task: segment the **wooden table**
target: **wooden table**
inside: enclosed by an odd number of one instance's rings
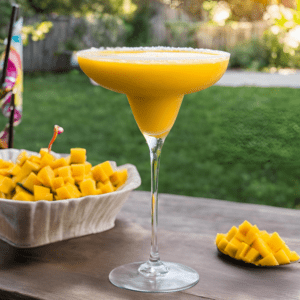
[[[245,300],[252,299],[282,299],[287,300],[300,299],[300,263],[274,268],[261,268],[232,263],[218,254],[214,242],[216,232],[227,232],[232,225],[238,225],[246,219],[260,228],[271,232],[276,231],[284,238],[291,249],[300,253],[300,211],[273,207],[245,204],[216,200],[161,194],[159,198],[159,247],[162,260],[177,262],[193,267],[200,275],[200,281],[196,286],[184,291],[168,294],[147,294],[120,289],[112,285],[108,279],[109,271],[120,265],[136,261],[148,260],[150,247],[150,201],[148,192],[134,191],[118,216],[115,227],[109,231],[56,243],[32,249],[16,249],[0,241],[0,264],[0,299],[40,299],[67,300],[98,299],[103,300],[118,299],[174,299],[194,300],[199,299]]]

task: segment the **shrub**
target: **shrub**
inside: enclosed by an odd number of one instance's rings
[[[282,68],[300,68],[300,12],[287,8],[282,5],[272,5],[267,8],[266,13],[264,17],[270,24],[269,28],[265,31],[262,40],[250,40],[249,42],[238,45],[229,51],[232,52],[230,64],[231,67],[238,67],[250,69],[262,69],[265,67],[271,68],[272,67],[277,69]]]
[[[253,39],[249,41],[238,45],[233,48],[234,49],[229,49],[231,56],[230,60],[229,67],[234,68],[241,68],[255,70],[259,70],[264,68],[268,66],[269,62],[268,57],[269,53],[264,42],[258,39]]]
[[[198,23],[183,22],[179,21],[177,22],[166,22],[166,24],[165,25],[168,31],[168,35],[167,42],[168,46],[179,47],[196,47],[196,42],[195,38],[196,34],[196,31],[198,27]]]

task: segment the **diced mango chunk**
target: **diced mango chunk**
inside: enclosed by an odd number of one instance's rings
[[[233,226],[228,232],[226,236],[226,239],[229,241],[232,239],[237,232],[238,231],[237,227]]]
[[[54,177],[55,177],[54,172],[49,165],[47,165],[41,169],[37,175],[38,179],[42,182],[44,186],[49,187],[51,187],[51,182]]]
[[[101,188],[102,193],[109,193],[114,191],[114,187],[110,181],[108,181],[108,182],[104,184]]]
[[[0,182],[0,192],[4,192],[2,193],[7,194],[9,193],[14,189],[15,185],[15,184],[12,179],[8,177],[4,177]]]
[[[70,163],[73,164],[84,164],[86,160],[86,149],[82,148],[71,148],[70,152],[71,156]]]
[[[92,195],[98,194],[97,193],[96,188],[96,184],[94,180],[92,179],[84,179],[80,184],[80,189],[83,196]]]
[[[53,195],[50,191],[50,188],[35,185],[34,188],[34,199],[35,201],[42,200],[53,200]],[[50,196],[51,195],[52,195],[52,197]]]
[[[279,265],[279,264],[273,254],[274,253],[269,253],[269,255],[258,261],[257,264],[263,266],[272,266]]]
[[[109,176],[107,175],[105,171],[101,165],[100,163],[99,165],[97,165],[91,169],[92,174],[95,181],[100,181],[104,183],[105,182],[109,180]]]
[[[41,181],[34,172],[31,172],[28,176],[28,177],[24,179],[23,186],[29,190],[33,192],[34,186],[37,185],[42,185],[42,183]]]
[[[215,242],[217,246],[218,244],[219,243],[221,239],[226,237],[226,235],[221,233],[217,233],[216,239]]]
[[[224,250],[225,250],[226,253],[230,256],[234,258],[238,250],[238,247],[234,245],[230,242],[228,242],[228,243]]]
[[[52,188],[55,190],[63,186],[64,184],[64,178],[62,177],[56,177],[52,179],[51,184]]]

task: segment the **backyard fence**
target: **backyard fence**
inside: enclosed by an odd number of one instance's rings
[[[28,45],[25,46],[23,52],[24,70],[25,72],[44,71],[56,71],[65,70],[70,68],[69,60],[65,57],[68,55],[58,55],[59,50],[60,46],[64,44],[73,34],[72,27],[73,29],[74,20],[73,18],[65,17],[60,16],[56,18],[49,17],[47,21],[51,21],[54,25],[46,35],[45,39],[38,41],[32,41],[30,38]],[[24,23],[27,25],[33,24],[42,20],[36,17],[25,21]]]
[[[218,49],[229,49],[240,43],[244,42],[253,38],[261,38],[264,32],[268,27],[268,23],[263,21],[258,21],[256,22],[241,22],[237,23],[233,26],[228,25],[224,26],[210,26],[206,25],[200,26],[196,33],[196,41],[197,47],[201,48]]]
[[[46,21],[51,21],[53,26],[42,41],[32,41],[30,38],[28,45],[24,47],[23,55],[24,63],[24,71],[29,72],[44,71],[48,72],[54,71],[56,72],[67,71],[71,69],[70,59],[72,54],[65,46],[68,42],[72,41],[85,40],[84,47],[99,47],[100,45],[109,46],[117,45],[122,47],[123,38],[115,37],[115,44],[103,44],[97,45],[92,39],[91,31],[101,31],[100,26],[94,25],[94,28],[87,30],[81,38],[76,37],[76,27],[79,23],[84,25],[83,20],[72,17],[65,17],[61,16],[57,17],[51,17]],[[170,46],[190,46],[186,44],[188,34],[186,28],[191,27],[196,28],[192,38],[196,47],[200,48],[219,49],[229,49],[239,43],[250,39],[256,37],[260,38],[267,27],[266,22],[242,23],[237,23],[235,27],[227,25],[225,26],[210,26],[206,24],[196,24],[184,21],[180,23],[182,27],[177,33],[176,38],[170,34],[170,30],[165,30],[159,29],[157,15],[156,18],[156,26],[152,31],[153,40],[155,45],[159,41],[163,41]],[[25,25],[33,24],[41,20],[37,18],[33,18],[24,21]]]

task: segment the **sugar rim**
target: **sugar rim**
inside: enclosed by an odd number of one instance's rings
[[[186,57],[161,57],[139,56],[138,58],[133,55],[131,56],[123,56],[123,57],[116,53],[112,53],[108,55],[100,57],[101,56],[97,55],[97,60],[102,61],[113,61],[124,62],[133,61],[137,63],[158,62],[174,61],[179,62],[204,61],[218,61],[230,58],[230,53],[224,51],[199,48],[177,47],[170,47],[156,46],[154,47],[117,47],[113,48],[111,47],[103,48],[105,47],[97,48],[93,47],[89,49],[82,50],[77,52],[76,56],[91,59],[96,57],[91,54],[101,51],[112,51],[117,52],[121,51],[125,52],[140,51],[162,51],[166,50],[170,52],[175,52],[179,50],[181,53],[188,52],[207,54],[216,54],[216,56],[203,56],[198,58],[194,56]]]

